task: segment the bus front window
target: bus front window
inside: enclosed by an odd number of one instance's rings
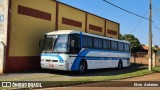
[[[43,52],[51,52],[54,45],[55,38],[51,37],[46,37],[45,40],[43,50]]]
[[[68,46],[69,48],[68,41],[68,35],[56,35],[54,36],[47,36],[45,39],[44,45],[43,52],[58,53],[68,52]]]
[[[68,41],[68,35],[58,35],[58,37],[53,48],[53,52],[68,52],[68,46],[69,48]]]

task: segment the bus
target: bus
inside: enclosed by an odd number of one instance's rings
[[[45,38],[43,42],[43,46],[41,56],[41,62],[40,62],[42,70],[43,69],[63,70],[66,71],[79,71],[79,73],[83,73],[87,70],[92,69],[113,68],[118,68],[120,69],[124,67],[128,67],[130,64],[130,44],[128,41],[120,40],[115,39],[107,37],[97,35],[83,32],[74,30],[60,30],[51,32],[45,34]]]

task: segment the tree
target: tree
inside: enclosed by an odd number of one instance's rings
[[[156,54],[159,50],[159,48],[156,44],[155,46],[152,46],[152,52]]]
[[[123,36],[123,40],[129,41],[131,46],[131,51],[135,52],[139,50],[140,46],[141,46],[139,41],[134,35],[130,34],[126,34],[124,35]]]
[[[120,32],[118,39],[119,37],[119,40],[123,40],[123,36]]]

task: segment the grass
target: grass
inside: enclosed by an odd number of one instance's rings
[[[153,70],[155,72],[160,72],[160,67],[154,67]]]
[[[127,73],[116,75],[101,76],[96,76],[93,78],[94,77],[90,78],[78,79],[74,79],[74,81],[79,81],[83,82],[90,81],[106,81],[115,80],[124,79],[128,78],[141,76],[153,73],[156,71],[150,71],[147,69],[141,69],[143,70],[139,70],[134,72]]]
[[[62,82],[58,83],[60,84],[57,83],[56,85],[61,86],[67,85],[78,84],[87,83],[99,81],[104,81],[117,80],[129,78],[137,77],[146,75],[154,73],[160,72],[160,67],[155,67],[154,66],[153,71],[149,71],[148,69],[144,69],[133,72],[127,73],[116,75],[101,76],[96,76],[89,78],[78,79],[74,79],[71,81],[74,81],[69,83],[67,82],[68,83]]]

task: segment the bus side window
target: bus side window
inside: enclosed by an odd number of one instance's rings
[[[99,46],[98,44],[99,47],[98,48],[102,49],[102,45],[103,47],[102,43],[102,39],[99,39],[98,42]]]
[[[117,45],[118,47],[117,43],[118,42],[112,41],[111,43],[111,47],[113,50],[117,50]]]
[[[93,44],[92,46],[92,37],[88,36],[83,36],[83,42],[82,43],[84,48],[92,48]]]
[[[93,45],[94,48],[102,49],[103,47],[103,40],[98,38],[93,38],[94,43],[93,41],[94,44]]]
[[[122,45],[124,44],[119,42],[118,45],[118,50],[123,51],[123,47],[125,46]]]
[[[107,40],[103,40],[103,48],[106,49],[110,49],[111,47],[111,41]]]
[[[97,38],[94,38],[94,45],[93,43],[94,48],[98,48],[99,47],[99,43]]]
[[[88,37],[87,40],[87,46],[91,48],[92,46],[92,37]]]
[[[107,49],[110,49],[111,47],[111,41],[107,40]]]
[[[82,38],[83,42],[82,43],[83,47],[85,47],[85,49],[88,45],[87,40],[87,36],[83,36],[83,40]]]
[[[79,52],[80,50],[80,39],[79,35],[71,35],[70,41],[70,53],[75,54]],[[74,46],[73,48],[71,45],[73,42],[71,41],[74,41]]]
[[[107,41],[105,40],[103,40],[103,48],[106,49],[107,49]]]
[[[128,51],[130,51],[130,48],[128,44],[124,44],[124,51],[130,52]]]

